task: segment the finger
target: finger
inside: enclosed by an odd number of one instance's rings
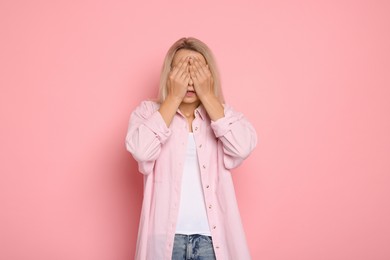
[[[185,57],[184,61],[182,62],[179,70],[178,73],[179,76],[182,77],[184,76],[188,69],[187,70],[188,64],[188,57]]]
[[[191,78],[189,73],[188,73],[185,78],[184,81],[185,79],[185,86],[188,86],[189,82]]]
[[[189,59],[189,64],[192,65],[194,64],[194,57],[191,56]]]
[[[195,69],[195,75],[198,77],[203,77],[204,75],[203,69],[202,69],[200,64],[199,61],[195,61],[194,65]]]
[[[190,77],[190,73],[186,72],[182,74],[180,79],[182,79],[180,80],[185,82],[187,79],[188,78]],[[186,86],[188,85],[186,84],[185,84]]]
[[[201,61],[198,57],[198,62],[199,70],[202,75],[206,77],[210,77],[211,76],[211,72],[209,68],[208,64],[204,64],[203,61]]]
[[[199,79],[201,76],[202,78],[202,71],[200,70],[199,63],[195,61],[193,66],[192,67],[193,73],[195,77]]]
[[[203,67],[204,67],[208,66],[207,62],[204,58],[203,60],[201,59],[200,58],[200,57],[197,57],[197,62]]]
[[[184,78],[188,73],[189,75],[188,68],[188,62],[183,68],[181,73],[180,76],[182,78]]]
[[[190,75],[193,80],[196,80],[195,69],[196,68],[192,65],[191,67],[190,65]]]
[[[188,65],[188,57],[183,57],[180,61],[180,63],[178,67],[179,67],[179,70],[181,70]]]
[[[179,61],[179,63],[173,67],[172,74],[172,76],[176,76],[180,70],[180,69],[184,63],[185,61],[185,57],[182,57]]]
[[[177,64],[172,67],[171,65],[172,72],[174,69],[176,71],[180,68],[181,64],[184,60],[184,57],[182,57]]]
[[[207,69],[207,64],[205,64],[199,59],[198,58],[198,62],[199,70],[200,70],[202,74],[207,75],[208,67]]]

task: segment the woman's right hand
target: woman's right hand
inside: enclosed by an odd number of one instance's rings
[[[186,94],[190,78],[190,74],[188,70],[189,62],[189,58],[187,57],[183,57],[176,66],[174,66],[170,73],[169,72],[167,83],[168,91],[168,95],[173,97],[174,98],[179,100],[182,101]]]

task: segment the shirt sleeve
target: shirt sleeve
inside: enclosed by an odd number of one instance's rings
[[[139,171],[144,174],[150,174],[153,170],[155,162],[160,153],[162,144],[169,138],[171,131],[166,125],[166,124],[158,110],[158,104],[151,101],[144,101],[133,111],[130,117],[128,129],[126,137],[126,148],[133,156],[138,163]]]
[[[250,154],[257,145],[257,136],[256,132],[254,128],[250,123],[244,116],[243,114],[233,110],[230,106],[224,104],[224,110],[225,116],[215,121],[211,121],[211,127],[213,130],[215,135],[222,143],[224,154],[224,164],[227,169],[231,169],[236,167],[240,165]]]

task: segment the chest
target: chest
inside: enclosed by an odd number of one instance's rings
[[[163,145],[160,156],[165,162],[170,162],[171,166],[181,167],[186,155],[187,151],[190,130],[188,122],[184,117],[177,116],[172,121],[170,128],[172,132],[171,135]],[[196,150],[197,156],[199,160],[199,163],[203,163],[211,159],[215,160],[217,153],[218,145],[218,141],[211,127],[209,120],[204,120],[198,117],[197,117],[191,122],[193,139],[193,146]]]

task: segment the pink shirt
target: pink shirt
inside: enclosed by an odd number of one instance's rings
[[[131,115],[126,140],[126,146],[138,163],[140,172],[144,174],[144,193],[137,244],[135,260],[171,260],[180,199],[181,180],[189,129],[186,118],[178,111],[174,117],[168,129],[161,115],[158,111],[159,104],[151,101],[143,101]],[[230,170],[240,165],[256,146],[257,138],[254,128],[241,113],[236,112],[230,107],[225,104],[224,109],[225,116],[215,122],[210,120],[202,105],[197,108],[192,126],[196,144],[201,175],[203,190],[215,253],[218,260],[242,260],[251,259],[241,221]]]

